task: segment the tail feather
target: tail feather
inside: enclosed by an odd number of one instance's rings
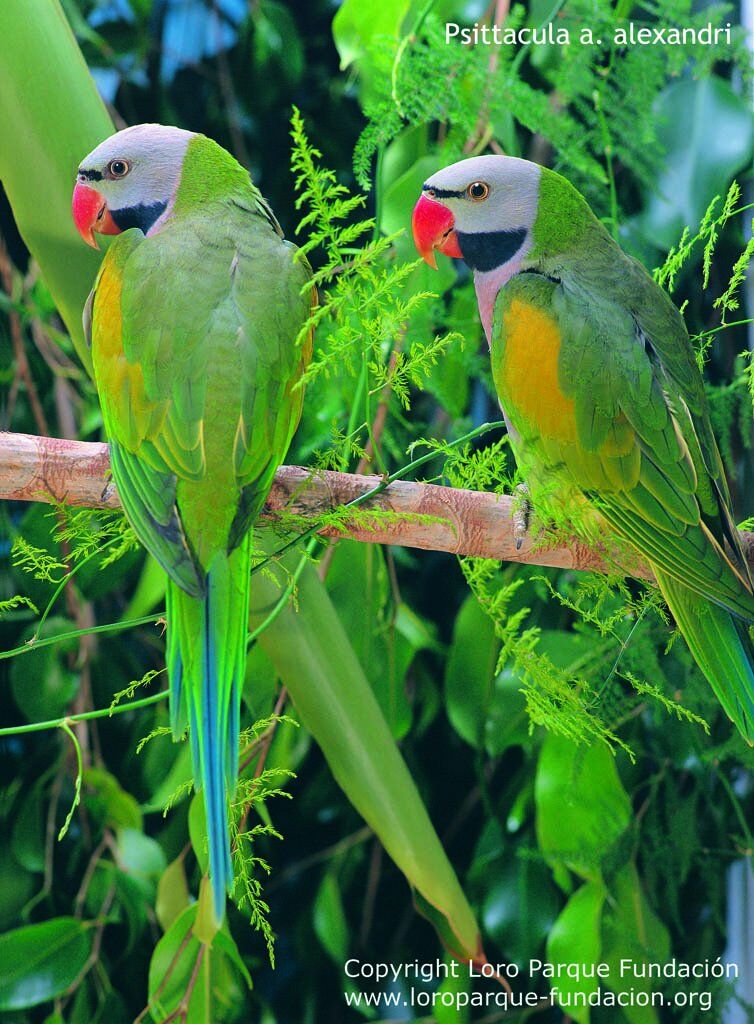
[[[715,694],[726,713],[750,745],[754,745],[754,645],[749,634],[748,624],[728,611],[694,592],[672,577],[653,566],[658,583],[695,660],[707,678]]]
[[[249,597],[249,560],[250,542],[248,538],[230,555],[220,552],[209,566],[204,597],[196,598],[187,594],[170,581],[168,587],[167,609],[169,630],[167,657],[170,680],[171,706],[171,726],[175,736],[181,735],[189,724],[194,775],[197,785],[203,791],[208,835],[210,875],[212,882],[216,919],[222,920],[226,892],[230,891],[233,879],[228,821],[228,799],[233,793],[237,775],[240,722],[240,700],[245,666]]]

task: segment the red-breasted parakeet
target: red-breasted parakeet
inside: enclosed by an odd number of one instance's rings
[[[227,800],[234,790],[237,773],[241,690],[246,658],[250,565],[250,533],[300,418],[303,390],[297,386],[311,353],[311,342],[295,343],[311,308],[310,269],[284,238],[272,211],[245,171],[226,150],[200,134],[160,125],[138,125],[112,135],[81,161],[73,197],[73,218],[83,238],[96,247],[95,232],[117,236],[106,253],[84,314],[115,479],[126,515],[140,541],[166,571],[171,725],[176,738],[189,728],[196,786],[204,791],[215,914],[220,921],[232,879]]]
[[[730,498],[702,380],[683,320],[670,298],[638,262],[622,251],[575,188],[561,175],[528,161],[504,156],[482,156],[457,162],[433,175],[424,185],[413,215],[414,238],[421,255],[433,265],[434,249],[465,260],[473,272],[480,315],[490,347],[494,381],[517,460],[535,499],[539,491],[581,520],[585,498],[593,526],[626,542],[647,561],[692,653],[724,709],[749,743],[754,742],[754,650],[749,631],[754,619],[752,580],[730,510]]]

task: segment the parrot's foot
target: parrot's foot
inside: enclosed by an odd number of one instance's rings
[[[521,549],[529,529],[532,508],[528,490],[525,484],[518,484],[515,489],[513,512],[513,533],[517,552]]]

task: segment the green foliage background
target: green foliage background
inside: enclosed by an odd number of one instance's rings
[[[514,988],[549,994],[547,981],[526,979],[528,959],[714,962],[726,949],[726,869],[754,851],[753,756],[725,720],[653,591],[624,581],[352,543],[300,541],[276,567],[277,583],[258,570],[259,609],[249,658],[242,776],[236,812],[241,883],[225,929],[212,939],[202,921],[202,805],[189,793],[187,750],[168,741],[164,700],[119,712],[163,686],[162,582],[117,517],[5,504],[3,515],[2,648],[20,654],[1,662],[0,1019],[14,1022],[253,1021],[275,1024],[381,1019],[376,1009],[347,1010],[342,992],[381,990],[343,977],[344,961],[430,962],[456,943],[465,906],[407,789],[381,718],[398,744],[477,919],[488,959],[521,966]],[[572,0],[512,6],[441,0],[290,4],[156,0],[64,0],[65,12],[116,121],[161,121],[205,131],[246,163],[285,227],[309,252],[322,294],[305,413],[289,462],[391,474],[432,453],[410,476],[488,490],[510,489],[516,472],[499,428],[458,441],[498,418],[471,283],[464,267],[442,258],[438,275],[417,263],[406,229],[421,181],[460,155],[493,149],[550,163],[577,183],[623,245],[655,269],[683,309],[707,376],[715,422],[742,519],[752,510],[750,370],[745,275],[752,251],[743,234],[751,214],[751,73],[741,32],[731,46],[614,48],[611,31],[626,18],[685,26],[736,21],[729,6]],[[96,440],[102,427],[96,397],[5,203],[1,208],[0,427]],[[478,47],[445,44],[444,21],[471,24],[499,16],[508,27],[589,26],[600,44]],[[577,1022],[697,1021],[698,1008],[567,1011]],[[547,1001],[527,1012],[420,1010],[402,1020],[564,1020]],[[713,992],[712,1022],[734,997],[725,981],[662,982],[663,992]],[[375,756],[354,755],[327,714],[337,700],[349,708],[358,746]],[[330,649],[306,616],[323,597],[318,573],[329,596]],[[353,667],[351,704],[327,656]],[[447,919],[427,904],[432,886],[451,895]],[[108,708],[118,694],[117,714],[74,724],[65,717]],[[296,644],[319,639],[305,677]],[[437,931],[416,913],[403,871]],[[64,726],[35,732],[28,726],[60,718]],[[384,831],[391,795],[396,825]],[[354,781],[352,754],[364,772]]]

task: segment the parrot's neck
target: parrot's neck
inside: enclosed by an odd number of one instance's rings
[[[480,316],[487,340],[491,346],[493,313],[498,294],[508,281],[520,271],[523,259],[519,253],[506,263],[490,271],[474,273],[474,282]]]
[[[187,147],[179,182],[165,215],[179,215],[211,202],[229,200],[255,190],[248,173],[230,154],[216,143],[203,135],[195,135]]]

